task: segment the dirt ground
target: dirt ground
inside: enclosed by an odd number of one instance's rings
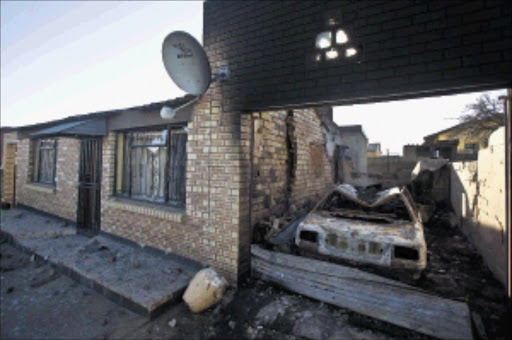
[[[328,339],[431,339],[427,336],[339,308],[332,306],[291,293],[265,282],[250,279],[240,285],[236,291],[231,287],[220,304],[198,314],[193,314],[182,301],[172,306],[156,319],[151,321],[116,305],[97,293],[76,283],[69,278],[58,274],[46,263],[31,260],[30,256],[22,253],[2,240],[0,247],[0,292],[1,304],[0,317],[1,325],[0,338],[5,339],[16,338],[75,339],[84,338],[107,339],[180,339],[184,338],[219,339]],[[368,266],[359,268],[396,279],[400,279],[439,296],[467,302],[471,310],[481,321],[485,329],[485,336],[474,329],[475,339],[509,339],[508,319],[504,288],[492,276],[480,257],[459,230],[446,224],[446,219],[440,211],[425,227],[425,235],[428,247],[428,266],[418,281],[407,280],[386,270]]]
[[[236,290],[230,287],[221,303],[199,314],[191,313],[184,301],[172,306],[156,319],[151,321],[116,305],[97,293],[76,283],[68,277],[60,275],[44,262],[32,261],[30,257],[3,241],[0,248],[1,302],[0,320],[2,325],[0,335],[1,339],[21,339],[34,338],[57,339],[180,339],[184,338],[225,339],[269,339],[322,338],[351,339],[388,338],[385,334],[350,325],[350,312],[289,293],[260,281],[248,281]]]

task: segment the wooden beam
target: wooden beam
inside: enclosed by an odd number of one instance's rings
[[[352,268],[307,258],[269,251],[253,245],[251,250],[252,254],[251,266],[253,275],[262,279],[277,283],[287,289],[312,298],[341,307],[387,322],[422,333],[444,339],[472,339],[470,313],[467,304],[438,297],[411,286]]]

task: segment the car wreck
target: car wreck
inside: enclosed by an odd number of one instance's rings
[[[378,192],[368,189],[359,190],[348,184],[343,184],[338,186],[321,200],[317,205],[298,225],[295,235],[295,243],[304,255],[324,255],[332,258],[408,270],[418,275],[426,266],[426,245],[421,218],[410,194],[406,187],[400,188],[396,187]]]

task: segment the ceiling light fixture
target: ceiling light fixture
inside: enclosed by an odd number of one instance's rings
[[[332,39],[332,33],[329,31],[325,31],[327,32],[323,32],[317,35],[316,40],[316,47],[320,49],[325,49],[331,47]]]
[[[358,52],[356,48],[350,47],[351,48],[347,48],[345,52],[345,56],[348,58],[356,55]]]
[[[348,42],[348,37],[345,31],[341,29],[338,29],[336,33],[336,43],[339,44],[343,44]]]
[[[337,58],[339,54],[338,55],[338,51],[334,48],[329,49],[326,53],[326,58],[329,59],[333,59]]]

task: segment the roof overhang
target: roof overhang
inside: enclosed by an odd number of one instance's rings
[[[60,124],[44,129],[35,132],[29,135],[31,137],[43,137],[66,136],[74,137],[99,136],[107,136],[107,124],[105,118],[100,118],[98,119],[94,119],[84,120]]]

